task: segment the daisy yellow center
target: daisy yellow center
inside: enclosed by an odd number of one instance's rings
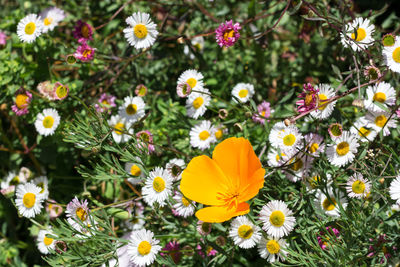
[[[212,246],[208,246],[207,249],[207,256],[213,249],[213,247]]]
[[[9,185],[18,185],[20,182],[19,176],[15,176],[9,183]]]
[[[67,88],[64,86],[61,85],[57,87],[56,91],[56,95],[60,98],[65,98],[68,92]]]
[[[385,115],[380,115],[375,118],[375,123],[377,126],[382,128],[386,123],[387,121],[387,119]]]
[[[293,169],[291,170],[297,171],[301,169],[303,167],[303,163],[301,159],[297,159],[294,164],[293,164],[291,168]]]
[[[283,142],[285,146],[291,146],[295,143],[296,139],[295,135],[291,134],[286,135],[283,139]]]
[[[271,240],[266,243],[266,248],[270,254],[276,254],[280,251],[280,247],[279,243],[275,240]]]
[[[266,111],[262,111],[261,114],[262,117],[265,117]]]
[[[241,225],[238,229],[238,233],[239,237],[243,238],[244,239],[248,239],[252,236],[253,232],[253,228],[251,226],[247,225]]]
[[[143,87],[140,87],[139,91],[138,95],[139,93],[139,96],[144,96],[146,93],[146,87],[142,86]]]
[[[137,113],[137,105],[135,104],[129,104],[126,108],[126,113],[129,115],[133,115]]]
[[[133,176],[140,176],[141,172],[141,169],[135,164],[131,166],[130,170],[130,174]]]
[[[327,198],[323,201],[322,205],[324,210],[328,211],[332,211],[335,207],[337,203],[335,198],[331,197],[331,201]]]
[[[52,244],[54,239],[52,238],[51,238],[45,236],[43,240],[43,241],[46,246],[50,246]]]
[[[186,207],[188,207],[190,204],[190,202],[184,197],[182,197],[182,204]]]
[[[36,185],[41,188],[41,191],[38,193],[42,194],[43,193],[45,189],[44,184],[45,183],[41,182]]]
[[[245,98],[248,94],[248,90],[247,89],[244,89],[240,90],[238,94],[240,98]]]
[[[160,193],[160,192],[164,191],[165,187],[165,183],[164,179],[158,176],[154,178],[153,183],[153,188],[156,192]]]
[[[280,159],[280,157],[278,153],[276,156],[276,161],[279,161]],[[287,156],[283,153],[281,153],[282,156]]]
[[[85,25],[81,27],[81,33],[83,37],[88,38],[89,36],[89,31],[90,33],[89,28],[87,25]]]
[[[46,116],[43,120],[43,127],[47,128],[47,129],[52,127],[54,123],[54,118],[51,116]]]
[[[312,93],[307,93],[306,97],[305,98],[305,105],[308,106],[312,103],[313,100]]]
[[[53,18],[49,17],[46,17],[44,20],[44,24],[45,26],[49,26],[53,21]]]
[[[209,138],[210,135],[208,131],[204,130],[205,131],[202,131],[199,135],[200,140],[204,141]]]
[[[381,92],[378,92],[374,94],[373,99],[373,100],[378,102],[383,103],[386,101],[386,97],[385,93]]]
[[[148,133],[144,132],[142,132],[140,136],[140,139],[145,142],[148,143],[150,142],[150,135]]]
[[[314,143],[309,147],[309,151],[312,153],[315,153],[318,149],[319,148],[319,144],[318,143]]]
[[[229,38],[232,38],[234,35],[234,30],[228,30],[230,31],[225,31],[223,35],[223,37],[225,41],[229,41]]]
[[[82,52],[83,57],[87,58],[88,57],[92,54],[92,50],[90,49],[85,49],[83,53]]]
[[[23,203],[26,208],[32,208],[34,206],[36,199],[36,198],[35,194],[31,193],[25,193],[23,197]]]
[[[190,78],[186,81],[187,85],[188,83],[190,87],[193,88],[196,86],[197,82],[198,81],[194,78]]]
[[[359,42],[360,41],[364,40],[366,36],[366,32],[365,29],[361,28],[358,28],[357,31],[357,36],[356,38],[355,33],[352,33],[351,36],[352,39]]]
[[[28,99],[28,96],[25,94],[18,94],[16,97],[15,103],[19,109],[22,109],[26,107]]]
[[[322,111],[323,110],[326,108],[326,105],[322,105],[327,99],[328,99],[326,95],[324,94],[320,94],[318,95],[319,99],[319,104],[320,106],[321,104],[322,106],[318,108],[318,109]]]
[[[138,251],[140,255],[144,256],[149,254],[151,250],[151,244],[147,241],[143,241],[139,243],[138,247]]]
[[[102,103],[104,105],[110,105],[110,104],[107,100],[103,100]]]
[[[196,109],[200,108],[203,104],[204,103],[204,99],[201,97],[197,97],[193,102],[192,104],[195,109]]]
[[[398,63],[400,63],[400,47],[398,47],[393,51],[392,56],[394,61]]]
[[[122,122],[118,122],[114,127],[115,128],[114,132],[119,135],[122,135],[123,131],[124,125]]]
[[[215,132],[215,136],[218,140],[222,138],[223,134],[223,133],[222,129],[219,129],[219,130]]]
[[[35,32],[36,26],[34,22],[30,22],[26,24],[25,28],[25,32],[27,35],[31,35]]]
[[[285,220],[285,216],[282,211],[278,210],[271,212],[271,214],[269,220],[272,225],[276,227],[280,227],[284,224]]]
[[[365,183],[363,181],[357,180],[352,184],[352,191],[357,194],[361,194],[364,193],[365,189]]]
[[[313,188],[316,188],[318,185],[319,180],[320,182],[320,177],[318,176],[313,176],[313,177],[309,179],[310,186]]]
[[[86,220],[87,214],[87,212],[82,207],[78,207],[75,212],[77,217],[82,221]]]
[[[365,137],[369,135],[371,132],[372,131],[363,127],[362,126],[359,130],[358,134],[361,136],[365,136]]]
[[[342,142],[337,145],[336,151],[339,156],[343,156],[347,154],[349,151],[350,146],[349,145],[347,142]]]
[[[134,26],[134,33],[137,38],[142,39],[146,37],[148,33],[146,26],[142,24],[138,24]]]

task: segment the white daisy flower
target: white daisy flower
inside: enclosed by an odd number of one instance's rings
[[[310,113],[311,116],[317,119],[323,120],[329,118],[333,111],[336,103],[336,101],[334,101],[328,104],[321,106],[321,105],[325,103],[323,102],[335,97],[335,92],[333,88],[330,85],[326,84],[320,84],[314,87],[319,88],[318,97],[318,104],[319,108],[315,110]]]
[[[194,49],[198,52],[200,52],[203,50],[204,46],[204,37],[200,36],[198,36],[191,39],[191,44]],[[195,56],[191,51],[188,45],[185,45],[183,50],[184,54],[189,56],[189,58],[193,60],[195,57]]]
[[[43,11],[40,15],[42,22],[43,29],[43,33],[45,33],[49,31],[52,31],[57,25],[60,22],[65,18],[65,14],[64,11],[56,7],[52,7]]]
[[[159,167],[156,167],[153,171],[149,172],[149,175],[146,180],[145,184],[142,188],[142,193],[144,200],[148,205],[152,206],[156,201],[162,208],[166,204],[166,200],[168,199],[171,194],[172,187],[172,183],[173,179],[167,170]]]
[[[241,103],[245,103],[248,102],[250,98],[254,95],[255,92],[254,87],[252,84],[244,83],[237,83],[232,90],[233,101],[237,103],[237,98]]]
[[[387,136],[390,135],[390,129],[388,128],[395,128],[397,127],[397,123],[395,117],[396,116],[392,116],[389,121],[389,118],[391,114],[388,112],[370,112],[366,114],[366,119],[368,122],[370,127],[374,129],[374,130],[379,133],[382,129],[383,132],[383,136]]]
[[[305,181],[306,181],[307,191],[313,191],[318,188],[322,183],[323,185],[323,180],[324,180],[323,176],[319,175],[314,173],[314,174],[309,176]],[[326,183],[328,186],[331,185],[332,181],[332,177],[330,173],[326,173]]]
[[[43,200],[40,195],[41,188],[40,188],[35,185],[31,183],[25,183],[27,184],[18,185],[16,189],[16,196],[15,203],[18,209],[19,213],[23,216],[28,218],[32,218],[41,212]]]
[[[395,42],[393,46],[385,46],[383,49],[383,57],[384,55],[386,65],[388,66],[390,70],[400,73],[400,36],[396,36]]]
[[[332,165],[340,167],[345,165],[353,161],[357,152],[359,145],[357,141],[357,137],[345,130],[342,135],[334,140],[335,144],[327,146],[326,152],[328,159]]]
[[[17,28],[17,34],[22,42],[25,42],[30,43],[34,42],[37,37],[41,35],[43,27],[42,25],[43,25],[39,17],[35,14],[29,14],[18,23]]]
[[[293,182],[296,182],[300,180],[307,175],[311,167],[312,161],[313,163],[313,158],[304,154],[300,153],[296,156],[292,157],[291,158],[287,163],[288,168],[284,170],[287,179]]]
[[[293,229],[296,221],[292,211],[291,211],[283,201],[277,200],[273,200],[263,206],[259,214],[261,222],[263,223],[262,229],[267,232],[267,234],[276,238],[280,238],[289,234]]]
[[[57,110],[51,108],[49,109],[45,109],[41,112],[43,113],[38,114],[35,123],[35,127],[37,131],[40,135],[48,136],[49,135],[53,135],[60,122],[60,117],[58,114]]]
[[[119,109],[119,115],[123,118],[125,118],[127,123],[128,122],[133,123],[141,119],[145,114],[145,104],[142,98],[143,97],[132,97],[128,96],[124,98],[124,103]]]
[[[214,127],[215,129],[214,135],[216,139],[217,140],[222,140],[223,137],[228,133],[228,129],[224,126],[216,126]]]
[[[216,139],[214,134],[213,134],[215,130],[210,121],[202,121],[191,129],[190,134],[190,143],[192,147],[198,148],[202,150],[209,148],[212,143],[216,142]]]
[[[354,198],[365,198],[370,193],[371,185],[370,181],[367,181],[369,180],[365,178],[364,179],[362,174],[360,173],[356,173],[351,176],[350,177],[346,184],[346,190],[348,194],[349,197]]]
[[[399,203],[394,204],[389,208],[391,209],[387,211],[386,214],[389,218],[390,217],[397,212],[399,212],[400,210],[400,201],[397,202]]]
[[[269,141],[273,147],[278,147],[277,137],[284,131],[286,127],[284,123],[285,122],[279,122],[274,124],[270,131],[269,137]]]
[[[373,44],[374,39],[373,39],[372,35],[375,29],[374,25],[370,23],[369,19],[364,19],[360,17],[354,20],[350,23],[346,25],[346,36],[341,32],[341,41],[344,47],[351,47],[355,51],[365,49],[369,46]]]
[[[44,200],[47,200],[49,195],[48,184],[48,180],[46,176],[41,176],[32,180],[32,183],[41,188],[41,190],[39,193]]]
[[[340,215],[340,211],[338,203],[339,202],[343,208],[344,209],[346,209],[348,202],[347,204],[346,198],[345,198],[343,193],[339,191],[337,193],[333,191],[332,187],[331,186],[328,190],[328,196],[320,190],[318,190],[316,196],[315,200],[315,204],[317,208],[320,212],[324,213],[329,216],[335,217],[339,217]]]
[[[137,12],[132,14],[133,15],[126,19],[126,23],[131,27],[128,27],[123,30],[125,37],[130,45],[135,47],[136,49],[147,48],[153,45],[156,39],[158,32],[156,28],[156,24],[150,19],[150,15],[146,13]]]
[[[48,254],[50,252],[49,249],[54,250],[55,248],[55,240],[52,238],[48,236],[50,235],[54,235],[54,233],[52,231],[48,230],[40,230],[38,234],[37,241],[37,245],[40,252],[44,254]]]
[[[159,240],[154,239],[154,233],[149,230],[143,229],[132,232],[129,242],[127,252],[129,255],[131,262],[138,266],[146,266],[152,264],[155,260],[156,256],[162,248],[159,244]]]
[[[277,148],[271,147],[267,155],[268,161],[268,165],[271,167],[275,167],[282,166],[283,164],[288,162],[290,158],[289,155],[287,155],[283,152],[282,151],[278,152]]]
[[[86,199],[81,202],[79,200],[76,196],[75,197],[72,201],[67,204],[66,211],[67,220],[70,225],[78,231],[81,232],[87,231],[84,227],[85,226],[81,226],[80,222],[89,227],[91,226],[90,218],[89,213],[88,202]]]
[[[192,93],[194,93],[193,91],[203,91],[204,87],[203,78],[204,78],[202,74],[196,70],[192,69],[191,69],[184,71],[180,76],[177,83],[178,85],[180,84],[187,83],[192,88]]]
[[[131,128],[131,124],[130,122],[126,122],[126,118],[122,117],[118,115],[113,115],[108,122],[109,126],[114,129],[112,133],[113,138],[116,143],[122,143],[126,142],[131,138],[133,133],[133,129]],[[128,132],[129,134],[124,133],[124,132]]]
[[[172,208],[175,210],[174,214],[176,214],[185,218],[186,218],[193,215],[195,211],[196,205],[195,207],[196,202],[190,200],[185,197],[180,193],[177,191],[174,196],[173,198],[176,202],[173,206]]]
[[[377,133],[373,128],[369,127],[369,123],[366,119],[365,117],[359,117],[361,118],[357,119],[353,126],[351,127],[350,131],[353,135],[358,137],[361,142],[370,142],[374,140],[377,135]]]
[[[262,236],[261,239],[259,243],[258,244],[258,251],[262,259],[267,259],[268,262],[272,263],[276,261],[283,261],[287,254],[288,253],[284,250],[287,246],[286,242],[284,239],[280,239],[269,237],[266,239]]]
[[[138,202],[135,202],[135,206],[132,212],[132,216],[129,220],[125,221],[125,224],[128,229],[133,230],[138,230],[143,229],[146,222],[144,219],[144,206],[140,201],[136,201]]]
[[[399,176],[394,180],[392,181],[389,188],[389,192],[392,199],[396,201],[400,204],[400,176]]]
[[[320,153],[323,153],[325,149],[324,138],[320,135],[316,133],[309,133],[303,138],[305,138],[306,148],[307,153],[314,157],[318,157]]]
[[[144,178],[143,165],[140,159],[137,156],[138,162],[133,163],[131,162],[126,163],[125,166],[125,171],[131,176],[133,176],[133,178],[128,178],[128,180],[131,184],[135,185],[140,183],[141,181],[142,183],[142,178]]]
[[[7,175],[5,179],[1,181],[1,189],[6,189],[10,187],[11,186],[16,186],[22,183],[26,183],[27,179],[23,176],[15,173],[16,172],[10,171]]]
[[[367,99],[364,100],[364,105],[369,111],[374,112],[384,111],[382,108],[375,104],[378,102],[384,106],[387,107],[387,106],[391,106],[395,104],[396,97],[396,93],[393,87],[388,83],[384,82],[380,82],[379,84],[370,86],[366,88]]]
[[[186,103],[187,115],[192,118],[196,119],[200,116],[201,116],[206,112],[208,104],[209,106],[211,99],[211,98],[209,94],[209,90],[205,88],[203,90],[202,88],[202,93],[196,92],[192,92],[188,97],[186,101]]]
[[[254,247],[260,240],[262,235],[259,227],[255,225],[245,216],[238,216],[232,221],[231,226],[229,231],[229,235],[233,240],[235,245],[238,245],[240,248],[247,249]]]
[[[183,171],[186,167],[184,160],[176,158],[172,159],[166,164],[166,169],[170,174],[173,178],[173,182],[181,180]]]
[[[300,145],[301,145],[301,141],[303,137],[296,126],[292,125],[290,125],[280,130],[282,131],[275,131],[276,135],[272,140],[271,144],[276,147],[279,147],[282,151],[291,153],[295,152]],[[271,134],[273,134],[271,129],[270,140],[271,138]]]

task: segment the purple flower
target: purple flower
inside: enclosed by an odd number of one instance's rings
[[[396,112],[397,117],[400,118],[400,110],[399,108]]]
[[[266,118],[270,117],[271,113],[270,103],[265,101],[262,102],[262,103],[257,106],[258,114],[254,114],[252,117],[253,121],[264,125],[265,123],[265,118]]]
[[[95,105],[96,111],[100,113],[107,112],[110,114],[111,114],[111,110],[109,110],[113,107],[116,107],[116,102],[115,104],[116,97],[112,95],[109,95],[105,93],[103,93],[98,100],[98,102],[99,104],[96,103]]]
[[[320,236],[317,236],[318,243],[320,247],[324,250],[328,248],[328,241],[330,240],[329,236],[327,236],[326,232],[322,231],[320,232]],[[339,230],[338,230],[335,228],[328,226],[327,228],[326,226],[326,230],[331,236],[335,235],[337,239],[338,238],[340,234]],[[330,245],[332,245],[331,243]]]
[[[86,43],[86,41],[91,40],[92,40],[93,31],[92,26],[80,20],[79,20],[76,25],[74,30],[73,33],[74,38],[78,40],[79,43]]]
[[[83,42],[81,46],[79,46],[74,54],[74,56],[84,62],[93,60],[95,52],[95,48],[90,47],[86,42]]]
[[[15,94],[16,96],[14,105],[12,105],[12,110],[17,114],[15,115],[20,116],[29,113],[28,107],[30,102],[31,102],[32,96],[32,94],[28,91],[23,90],[25,89],[19,89]]]
[[[137,133],[136,134],[137,139],[138,143],[138,148],[141,149],[147,149],[149,154],[155,151],[155,147],[153,143],[153,136],[150,131],[145,130]]]
[[[307,111],[311,110],[317,106],[318,102],[318,95],[319,89],[314,87],[309,83],[303,85],[303,91],[298,97],[303,99],[298,100],[296,103],[298,112],[301,113],[307,112]]]
[[[215,32],[216,34],[216,40],[220,47],[229,47],[235,44],[235,42],[239,39],[240,35],[239,31],[241,28],[240,24],[238,23],[233,24],[232,20],[223,23],[217,28]]]
[[[180,247],[178,242],[174,240],[166,244],[162,250],[163,252],[160,253],[161,256],[165,256],[170,255],[173,260],[175,264],[178,264],[180,261],[182,254],[180,251]],[[163,253],[164,252],[166,253]]]
[[[4,32],[0,32],[0,45],[6,45],[6,40],[7,36]]]

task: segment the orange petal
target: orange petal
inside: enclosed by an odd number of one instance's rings
[[[198,210],[195,215],[200,220],[205,222],[214,223],[219,223],[230,220],[233,217],[241,215],[247,214],[250,210],[249,204],[245,202],[239,204],[236,210],[232,209],[227,210],[226,206],[218,206],[208,207]]]
[[[228,181],[226,177],[214,160],[204,155],[203,156],[199,156],[192,159],[185,170],[183,171],[180,185],[180,189],[186,198],[207,205],[221,206],[225,203],[217,199],[218,193],[222,193],[227,192],[228,188],[226,185]]]
[[[250,179],[251,183],[241,192],[240,193],[238,201],[241,202],[247,201],[251,199],[257,195],[259,191],[264,185],[264,183],[265,169],[261,168],[260,167],[253,175]]]

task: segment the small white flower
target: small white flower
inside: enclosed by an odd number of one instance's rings
[[[385,61],[386,65],[390,68],[389,69],[395,72],[400,73],[400,36],[396,36],[395,43],[393,46],[385,46],[383,49],[383,54]]]
[[[347,39],[342,32],[341,35],[341,41],[344,47],[351,47],[355,51],[365,49],[372,44],[374,40],[372,36],[375,29],[374,25],[370,23],[369,19],[364,19],[360,17],[354,20],[350,23],[346,25],[346,30],[345,28]]]
[[[259,227],[255,225],[245,216],[238,216],[232,221],[230,230],[229,235],[233,240],[235,244],[241,248],[248,249],[254,247],[260,240],[262,235]]]
[[[194,147],[198,148],[202,150],[209,148],[212,143],[216,142],[216,139],[214,134],[213,134],[215,130],[210,121],[202,121],[197,125],[192,128],[190,132],[190,143],[192,147]]]
[[[13,171],[12,171],[7,174],[6,178],[1,181],[1,189],[6,189],[10,187],[11,186],[16,186],[20,184],[24,183],[27,181],[26,177],[23,176],[19,174],[17,174]]]
[[[339,217],[340,215],[340,209],[338,203],[338,201],[345,210],[347,206],[347,202],[345,198],[343,193],[339,191],[337,193],[333,191],[332,187],[331,186],[328,190],[328,195],[327,195],[320,190],[317,191],[317,194],[315,200],[315,204],[317,209],[329,216],[335,217]]]
[[[38,234],[37,241],[37,245],[40,252],[44,254],[48,254],[50,252],[49,249],[54,250],[55,248],[55,240],[52,238],[48,236],[50,235],[54,235],[54,233],[52,231],[48,230],[40,230]]]
[[[277,129],[273,131],[271,129],[270,138],[269,136],[271,143],[274,147],[278,147],[287,154],[287,153],[291,154],[297,151],[297,148],[302,144],[301,139],[302,141],[303,137],[296,126],[292,125],[290,125],[285,127],[280,130]]]
[[[41,176],[34,179],[33,179],[32,183],[41,188],[41,190],[39,193],[44,200],[47,200],[49,195],[48,184],[48,180],[46,176]]]
[[[133,123],[141,119],[145,114],[145,104],[142,98],[143,97],[132,97],[128,96],[124,98],[124,103],[119,109],[119,113],[120,117],[125,118],[126,122]]]
[[[396,128],[397,126],[397,122],[394,115],[390,117],[391,114],[388,112],[370,112],[366,114],[366,119],[368,122],[370,127],[374,129],[377,132],[383,131],[383,136],[387,136],[390,135],[390,129],[388,128]]]
[[[173,159],[171,159],[166,165],[166,169],[170,174],[173,178],[173,182],[181,180],[182,176],[182,173],[186,166],[184,160],[175,158]]]
[[[398,202],[399,205],[400,203],[400,176],[399,176],[394,180],[392,181],[389,188],[389,192],[392,199]]]
[[[211,98],[209,94],[209,90],[205,88],[203,88],[201,93],[197,92],[192,92],[188,97],[186,101],[186,103],[187,115],[192,118],[196,119],[201,116],[206,112],[208,104],[209,106],[211,99]]]
[[[203,91],[204,87],[203,79],[204,77],[201,73],[196,70],[192,69],[190,69],[183,72],[178,79],[177,85],[185,83],[189,84],[189,85],[192,89],[192,94],[193,92],[194,91]]]
[[[276,261],[283,261],[287,253],[285,249],[287,246],[286,242],[284,239],[280,239],[269,237],[266,239],[262,236],[261,239],[259,243],[258,244],[258,250],[261,257],[268,260],[268,262],[272,263]]]
[[[40,195],[41,188],[40,188],[35,185],[31,183],[27,183],[22,185],[18,185],[16,191],[16,197],[15,202],[20,214],[25,217],[32,218],[39,214],[43,206],[42,205],[43,200]]]
[[[153,171],[149,172],[149,174],[145,182],[145,184],[142,188],[142,194],[145,202],[151,206],[156,202],[162,207],[166,204],[166,200],[168,199],[171,194],[172,188],[172,183],[173,179],[167,170],[159,167],[156,167]]]
[[[371,183],[359,173],[356,173],[351,176],[346,184],[346,190],[348,194],[349,197],[354,198],[364,198],[370,193]]]
[[[351,127],[350,131],[354,136],[358,137],[361,142],[370,142],[374,140],[377,135],[377,133],[373,128],[369,126],[370,124],[366,119],[365,117],[359,117],[361,118],[357,119],[353,126]]]
[[[116,143],[123,143],[128,141],[132,136],[130,135],[129,134],[133,134],[133,129],[131,128],[131,124],[130,122],[126,122],[126,118],[122,117],[118,115],[113,115],[108,122],[109,126],[113,128],[112,134],[113,138]],[[128,134],[127,134],[123,132],[127,132]]]
[[[364,106],[370,111],[375,112],[384,111],[381,107],[376,104],[376,103],[380,103],[382,105],[386,107],[391,106],[395,104],[396,97],[396,93],[393,87],[388,83],[384,82],[381,82],[376,85],[372,85],[366,88],[367,99],[364,100]]]
[[[143,164],[140,159],[140,158],[137,157],[137,162],[133,163],[134,162],[129,162],[125,164],[125,170],[132,178],[128,178],[128,181],[134,185],[138,184],[142,182],[142,178],[145,178],[144,173],[143,168],[144,170]]]
[[[236,102],[237,102],[238,99],[241,103],[245,103],[248,102],[250,98],[254,95],[255,91],[254,92],[254,87],[252,84],[244,83],[237,83],[232,90],[233,101]]]
[[[158,32],[156,28],[156,24],[150,19],[150,15],[146,13],[137,12],[132,14],[133,15],[126,19],[126,23],[131,27],[128,27],[123,30],[125,37],[130,45],[135,47],[136,49],[147,48],[153,45],[156,39]]]
[[[87,230],[78,222],[80,222],[89,227],[91,226],[90,218],[89,213],[88,203],[86,199],[81,202],[79,200],[76,196],[75,197],[72,201],[67,204],[66,211],[67,220],[70,225],[78,231],[80,232],[84,232]]]
[[[290,157],[290,160],[285,164],[288,166],[287,170],[284,170],[284,172],[289,181],[296,182],[302,179],[306,176],[307,176],[309,170],[310,170],[312,162],[313,162],[313,158],[307,155],[299,152],[297,156]]]
[[[306,149],[307,153],[314,157],[318,157],[320,153],[323,153],[325,149],[324,138],[320,135],[316,133],[309,133],[304,137],[305,139]]]
[[[322,120],[329,118],[333,111],[336,103],[336,101],[334,101],[326,105],[323,105],[325,100],[326,101],[334,97],[335,97],[335,92],[333,88],[330,85],[326,84],[320,84],[314,87],[319,88],[318,97],[318,104],[319,108],[315,110],[310,113],[311,116],[317,119]]]
[[[198,36],[191,39],[191,44],[194,49],[196,52],[200,52],[203,50],[204,46],[204,37],[200,36]],[[189,58],[193,60],[195,57],[195,56],[190,49],[188,45],[185,45],[183,50],[184,54],[189,56]]]
[[[57,25],[60,22],[65,18],[65,15],[64,11],[56,7],[52,7],[43,11],[40,15],[42,21],[43,33],[45,33],[49,31],[52,31]]]
[[[271,147],[267,155],[268,161],[268,165],[271,167],[277,167],[289,162],[290,157],[283,152],[282,151],[278,152],[277,148]]]
[[[57,110],[51,108],[49,109],[45,109],[41,112],[43,113],[38,114],[35,123],[35,127],[37,131],[40,135],[48,136],[49,135],[53,135],[60,122],[60,117],[58,114]]]
[[[22,42],[25,42],[30,43],[34,42],[37,37],[41,35],[43,28],[42,23],[39,17],[35,14],[29,14],[18,23],[17,28],[17,34]]]
[[[292,211],[291,211],[283,201],[277,200],[273,200],[263,206],[259,214],[261,222],[263,223],[262,229],[267,232],[267,234],[276,238],[280,238],[289,234],[293,229],[296,221]]]
[[[159,240],[154,239],[154,233],[149,230],[143,229],[132,232],[129,242],[127,252],[130,258],[131,262],[138,266],[146,266],[152,264],[155,260],[156,256],[162,248],[159,244]]]
[[[175,196],[172,198],[177,202],[173,205],[173,209],[174,209],[176,214],[185,218],[186,218],[193,215],[195,210],[195,202],[188,199],[178,192],[176,192]]]
[[[340,167],[345,165],[353,161],[357,152],[359,145],[357,141],[357,137],[353,135],[348,131],[344,131],[341,137],[335,138],[335,144],[327,147],[326,152],[328,159],[332,165]]]

